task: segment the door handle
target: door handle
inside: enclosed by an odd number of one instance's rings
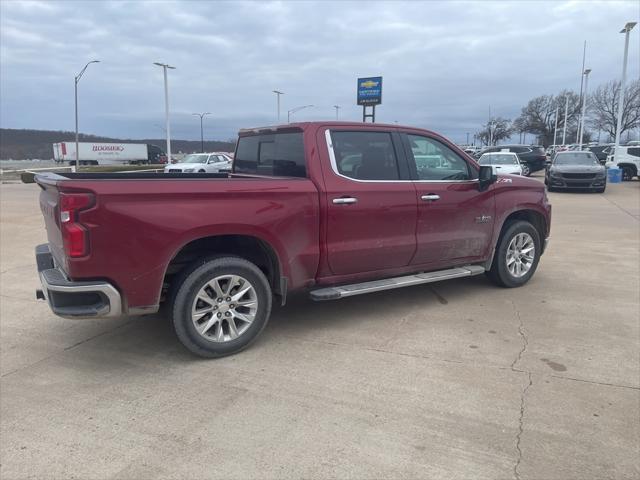
[[[339,198],[335,198],[331,201],[335,204],[353,204],[357,203],[357,198],[351,197],[343,197]]]
[[[429,194],[425,195],[422,195],[421,198],[424,201],[436,201],[440,199],[440,196],[436,194]]]

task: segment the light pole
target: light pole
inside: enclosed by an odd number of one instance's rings
[[[305,106],[300,106],[290,110],[287,113],[287,123],[290,123],[290,118],[292,114],[303,109],[309,108],[315,106],[313,105],[303,105]]]
[[[581,116],[579,127],[579,138],[578,142],[580,152],[582,149],[582,144],[584,129],[585,115],[587,98],[588,84],[588,76],[592,69],[585,69],[584,72],[585,79],[584,84],[584,92],[582,105]]]
[[[271,91],[276,94],[277,98],[277,118],[279,124],[280,122],[280,96],[284,94],[284,92],[276,90]]]
[[[201,117],[200,118],[201,136],[201,153],[204,153],[204,149],[203,132],[203,120],[204,116],[212,114],[209,112],[205,112],[203,113],[193,113],[192,115]]]
[[[569,96],[567,93],[565,105],[564,120],[563,130],[562,145],[566,145],[566,136],[568,109],[569,100]]]
[[[614,151],[614,164],[617,164],[617,159],[619,155],[620,148],[619,147],[621,129],[622,125],[622,118],[625,94],[626,74],[627,69],[628,53],[629,40],[630,32],[636,24],[636,22],[628,22],[620,32],[621,33],[625,33],[625,43],[623,61],[623,66],[619,97],[618,106],[618,110]]]
[[[335,108],[336,112],[336,121],[340,120],[339,119],[339,109],[342,108],[338,105],[334,105],[333,107]]]
[[[175,69],[175,67],[165,64],[157,62],[154,62],[154,64],[163,68],[164,79],[165,99],[165,113],[166,135],[166,139],[167,161],[169,165],[171,162],[171,153],[170,132],[169,109],[168,81],[167,76],[167,69]]]
[[[93,60],[88,62],[80,72],[79,74],[75,76],[75,114],[75,147],[76,151],[75,153],[76,167],[76,171],[79,167],[79,142],[78,119],[78,84],[85,71],[91,63],[99,63],[99,60]]]
[[[559,106],[557,106],[555,116],[555,122],[554,133],[553,146],[556,147],[556,142],[558,123],[558,116]]]

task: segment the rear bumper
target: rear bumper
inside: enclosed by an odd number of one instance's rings
[[[84,318],[114,317],[122,315],[122,302],[120,294],[116,288],[108,282],[98,281],[69,281],[63,271],[56,266],[51,253],[47,244],[37,245],[35,252],[39,276],[43,289],[36,292],[37,297],[47,300],[52,311],[58,316],[77,319]]]

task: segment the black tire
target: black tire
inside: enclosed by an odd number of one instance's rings
[[[267,325],[271,310],[272,300],[271,288],[267,279],[264,274],[256,265],[242,258],[226,256],[227,257],[207,257],[200,260],[187,269],[175,279],[170,298],[170,313],[175,332],[181,343],[190,351],[199,356],[207,358],[215,358],[238,353],[252,343]],[[222,342],[208,340],[197,332],[192,320],[191,311],[196,295],[205,284],[213,279],[223,275],[238,275],[246,279],[254,288],[257,298],[258,305],[254,320],[244,332],[234,339]]]
[[[205,173],[207,172],[203,169],[201,169],[197,172],[200,173]]]
[[[524,162],[521,166],[522,170],[522,175],[527,177],[531,175],[531,170],[529,166],[525,163]]]
[[[626,166],[622,167],[622,180],[625,181],[631,181],[634,176],[635,176],[635,172],[633,168],[629,166]]]
[[[487,272],[487,276],[496,284],[502,287],[509,288],[519,287],[527,283],[536,271],[539,262],[541,250],[541,242],[539,233],[532,224],[526,221],[514,221],[505,225],[501,233],[490,270]],[[533,262],[528,272],[521,277],[514,276],[508,271],[506,258],[508,245],[514,237],[520,233],[526,233],[530,235],[533,240],[535,249],[534,258]]]
[[[601,187],[603,188],[599,188],[594,191],[597,193],[604,193],[606,189],[606,187]]]

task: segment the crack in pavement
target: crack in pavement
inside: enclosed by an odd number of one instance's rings
[[[634,219],[640,222],[640,218],[629,211],[617,203],[606,196],[603,196],[608,202],[616,207],[623,212],[630,216]]]
[[[518,423],[518,432],[516,436],[516,443],[515,447],[517,452],[517,457],[513,469],[515,479],[520,480],[519,467],[523,456],[520,444],[521,444],[521,438],[524,430],[523,425],[525,410],[525,401],[527,393],[532,384],[532,373],[529,371],[521,370],[516,368],[528,346],[528,339],[526,335],[522,318],[519,311],[516,307],[514,302],[512,300],[512,304],[516,315],[519,321],[518,332],[522,340],[522,347],[518,354],[512,363],[510,367],[513,372],[524,373],[528,375],[528,383],[522,391],[520,401],[520,411]]]
[[[113,333],[122,328],[130,324],[137,319],[133,316],[131,319],[108,330],[98,333],[71,345],[62,348],[62,350],[57,351],[41,359],[29,364],[25,365],[0,375],[0,378],[4,378],[33,367],[53,358],[61,355],[85,343],[106,335]]]

